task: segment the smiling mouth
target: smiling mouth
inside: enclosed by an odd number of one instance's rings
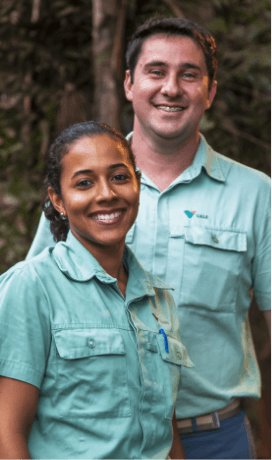
[[[170,106],[156,105],[155,107],[158,109],[168,112],[179,112],[185,110],[185,108],[184,107],[180,107],[174,106],[176,107]]]
[[[121,211],[117,211],[109,213],[101,213],[93,215],[90,217],[98,223],[110,224],[118,222],[120,220],[120,216],[126,211],[122,210],[119,210]]]

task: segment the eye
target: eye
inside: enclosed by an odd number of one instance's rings
[[[92,182],[90,180],[84,179],[82,180],[77,183],[77,187],[81,187],[84,188],[88,187],[92,185]]]
[[[151,71],[150,73],[155,76],[162,76],[165,74],[160,70],[151,70]]]
[[[183,77],[187,79],[194,79],[196,76],[193,74],[189,72],[187,72],[183,74]]]
[[[124,181],[128,179],[128,175],[124,174],[118,174],[114,176],[113,179],[115,181]]]

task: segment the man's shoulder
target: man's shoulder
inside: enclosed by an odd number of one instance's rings
[[[226,181],[231,180],[237,181],[241,185],[254,183],[254,185],[259,186],[270,187],[271,181],[270,177],[266,174],[258,170],[243,164],[220,153],[214,150],[209,146],[208,153],[212,160],[217,162],[219,166]]]

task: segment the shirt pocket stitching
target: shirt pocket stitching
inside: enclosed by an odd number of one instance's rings
[[[117,331],[100,329],[96,330],[92,329],[87,330],[83,329],[76,330],[74,329],[70,330],[65,329],[65,330],[54,331],[54,336],[56,347],[60,357],[67,360],[79,359],[94,356],[112,354],[126,354],[122,337]],[[80,348],[72,348],[71,336],[70,331],[74,332],[78,331],[82,333],[82,331],[87,331],[89,335],[78,335],[76,339],[78,344],[78,339],[80,342]],[[93,340],[93,346],[89,345],[91,340]],[[99,340],[103,337],[103,341]]]
[[[57,371],[56,380],[56,384],[59,402],[57,405],[60,417],[76,418],[86,418],[85,410],[88,406],[88,397],[86,387],[89,383],[89,391],[91,394],[92,383],[87,382],[88,377],[101,386],[101,396],[96,387],[95,393],[101,401],[103,398],[103,388],[106,392],[106,398],[109,402],[109,406],[100,411],[95,407],[90,406],[88,417],[95,417],[99,418],[108,417],[126,417],[131,416],[131,412],[128,383],[128,374],[125,349],[123,339],[119,331],[114,330],[85,328],[70,328],[54,330],[53,334],[56,347],[56,365]],[[74,380],[73,384],[76,390],[81,387],[80,399],[84,398],[83,393],[86,393],[86,404],[78,409],[78,397],[76,393],[69,402],[69,411],[65,406],[65,396],[67,389],[65,382],[69,377],[75,379],[76,377],[76,370],[78,365],[82,376],[84,371],[84,382],[79,378],[78,382]],[[103,355],[109,357],[111,356],[122,359],[122,362],[109,365],[109,361],[103,365]],[[99,358],[99,369],[93,368],[93,372],[90,372],[90,367],[92,358]],[[95,379],[94,376],[99,374],[101,371],[104,379],[109,374],[103,387],[103,381],[99,382],[99,378]],[[114,394],[118,401],[114,402]],[[112,384],[116,382],[117,388]],[[115,373],[111,377],[111,371]],[[106,385],[110,381],[112,385]],[[68,392],[71,391],[68,384]],[[112,397],[108,394],[112,391]],[[88,344],[89,340],[94,341]]]
[[[168,336],[167,337],[168,346],[169,352],[166,351],[165,346],[165,339],[161,334],[157,334],[157,338],[158,346],[162,359],[168,363],[175,364],[180,366],[182,365],[186,367],[194,367],[194,365],[190,359],[188,355],[186,347],[180,342],[175,339]]]
[[[246,232],[237,231],[224,229],[213,228],[209,227],[191,226],[192,227],[185,227],[185,241],[190,244],[199,245],[209,246],[217,249],[228,250],[226,251],[245,252],[247,249],[247,236]]]

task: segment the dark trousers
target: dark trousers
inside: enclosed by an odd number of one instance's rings
[[[184,448],[187,459],[246,459],[255,458],[254,445],[250,427],[245,415],[245,410],[241,410],[240,413],[226,420],[220,422],[220,428],[212,430],[198,431],[195,423],[196,432],[180,435],[180,438]]]

